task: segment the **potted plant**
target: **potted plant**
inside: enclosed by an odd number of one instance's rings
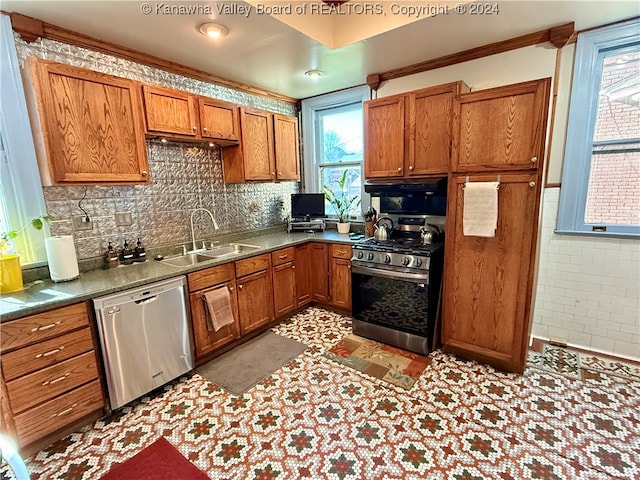
[[[11,240],[15,239],[18,235],[30,225],[37,230],[41,230],[44,224],[43,221],[48,223],[52,218],[48,215],[44,215],[32,219],[30,223],[23,226],[20,229],[7,231],[0,235],[0,292],[11,292],[21,290],[23,287],[21,266],[20,265],[19,254],[15,253],[7,253],[11,248]]]
[[[323,186],[325,197],[334,208],[338,218],[337,228],[339,233],[344,234],[349,233],[350,228],[349,215],[353,207],[360,203],[360,199],[355,196],[349,196],[347,192],[347,176],[348,170],[345,169],[342,174],[341,177],[334,182],[338,187],[337,191],[326,185]]]

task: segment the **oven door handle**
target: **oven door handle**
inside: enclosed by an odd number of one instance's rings
[[[428,284],[429,282],[429,273],[413,273],[399,272],[375,268],[361,266],[352,264],[351,269],[352,273],[399,280],[415,283]]]

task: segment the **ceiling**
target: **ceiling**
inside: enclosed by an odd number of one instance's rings
[[[68,29],[246,84],[255,86],[295,98],[304,98],[364,83],[367,75],[413,64],[573,21],[577,31],[640,15],[640,4],[636,1],[601,1],[585,0],[563,1],[517,1],[501,0],[495,4],[499,12],[488,15],[457,14],[452,5],[447,13],[430,17],[401,15],[397,10],[401,7],[432,5],[442,7],[453,2],[396,1],[362,2],[352,0],[340,8],[343,14],[350,4],[351,13],[347,15],[319,11],[319,0],[237,1],[164,1],[141,1],[1,0],[0,7],[4,12],[17,12]],[[228,28],[229,34],[214,41],[198,33],[198,25],[210,21],[221,23]],[[284,13],[276,17],[256,11],[258,2],[263,5],[306,9],[307,16]],[[326,74],[315,80],[303,75],[309,69],[320,69]],[[169,14],[171,8],[193,8],[194,14]],[[144,3],[151,6],[151,14],[142,13]],[[364,13],[365,8],[376,8],[378,12]]]

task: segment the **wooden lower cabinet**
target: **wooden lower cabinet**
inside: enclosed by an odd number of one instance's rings
[[[296,303],[299,308],[311,302],[313,295],[313,288],[311,278],[312,273],[311,248],[311,243],[306,243],[295,247],[295,265]]]
[[[351,266],[350,262],[351,254],[351,247],[346,245],[338,244],[332,244],[330,247],[330,277],[331,281],[330,298],[330,304],[341,309],[350,310],[352,305],[351,301],[352,297],[351,286]]]
[[[240,334],[244,335],[255,330],[273,321],[274,315],[273,290],[269,255],[265,254],[236,262],[236,269],[238,292],[238,303],[240,326]]]
[[[9,434],[18,445],[23,455],[36,450],[43,444],[56,440],[63,430],[94,420],[102,416],[104,405],[103,390],[98,370],[95,343],[90,323],[88,305],[83,302],[0,324],[0,337],[2,373],[0,395],[2,403],[2,432]]]
[[[297,307],[296,278],[296,272],[295,257],[296,251],[294,247],[284,248],[271,254],[272,272],[273,292],[275,317],[280,318],[294,311]]]
[[[318,302],[325,303],[329,303],[329,268],[328,245],[323,243],[313,242],[310,245],[310,277],[312,293],[312,299]]]
[[[191,319],[192,323],[195,356],[197,361],[205,357],[220,348],[239,338],[240,332],[236,282],[233,262],[189,274]],[[221,288],[229,289],[231,308],[235,321],[222,327],[217,332],[208,326],[206,307],[203,297],[207,293]]]
[[[532,311],[536,241],[540,192],[540,173],[502,173],[498,196],[498,223],[495,237],[489,238],[463,235],[464,175],[450,177],[448,207],[442,333],[442,340],[445,350],[490,364],[507,371],[522,372],[525,364]],[[470,175],[469,181],[495,181],[496,175]]]

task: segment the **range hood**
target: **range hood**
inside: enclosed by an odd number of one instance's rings
[[[434,195],[441,196],[446,196],[447,188],[447,177],[439,176],[435,177],[416,179],[404,179],[375,181],[367,180],[364,184],[365,193],[366,192],[373,196],[382,197],[413,196],[430,196]]]

